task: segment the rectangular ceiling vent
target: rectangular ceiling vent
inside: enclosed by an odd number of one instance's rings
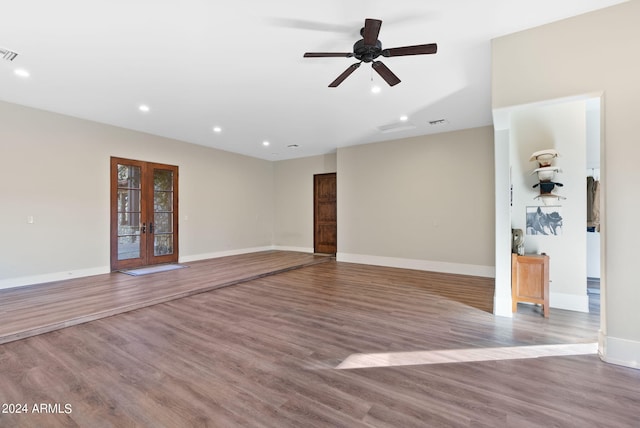
[[[7,49],[1,48],[0,49],[0,55],[2,55],[2,58],[9,61],[12,61],[17,57],[18,53]]]
[[[415,129],[416,127],[413,123],[407,122],[402,122],[400,123],[394,123],[386,125],[380,126],[377,128],[383,133],[387,133],[400,131],[407,130]]]
[[[446,124],[449,122],[445,119],[436,119],[438,120],[434,120],[427,122],[432,126],[437,126]]]

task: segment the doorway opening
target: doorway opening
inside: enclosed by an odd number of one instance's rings
[[[561,193],[571,198],[558,204],[566,215],[566,222],[563,228],[563,237],[557,238],[540,237],[539,241],[531,240],[533,252],[545,252],[554,245],[559,245],[564,237],[575,231],[577,239],[571,239],[571,247],[566,251],[548,251],[556,268],[561,267],[562,271],[555,270],[557,279],[550,294],[552,307],[600,315],[600,334],[605,328],[604,307],[599,307],[599,297],[590,292],[588,265],[599,268],[604,265],[604,251],[599,251],[591,260],[587,259],[587,242],[585,238],[586,214],[585,204],[570,204],[581,199],[585,188],[584,168],[592,169],[600,167],[600,156],[604,153],[603,118],[601,108],[602,94],[596,93],[494,110],[496,189],[496,274],[494,304],[494,315],[512,316],[506,303],[510,302],[511,282],[509,259],[511,236],[511,228],[517,226],[517,221],[522,221],[522,208],[517,203],[514,189],[518,185],[517,181],[529,176],[528,155],[532,148],[515,147],[511,144],[515,136],[521,144],[537,132],[544,136],[541,130],[554,139],[563,134],[563,145],[573,136],[563,127],[573,124],[577,126],[584,120],[586,125],[584,142],[586,153],[579,156],[569,155],[566,147],[561,149],[563,174],[558,177],[568,185]],[[544,118],[543,109],[557,108],[574,109],[576,121],[567,121],[559,125]],[[539,113],[528,129],[520,123],[520,128],[514,127],[514,121],[535,110]],[[518,171],[513,171],[514,157],[526,166]],[[604,273],[598,269],[598,278],[604,288]],[[599,241],[595,245],[601,250],[603,244]],[[575,281],[566,281],[571,275],[575,276]],[[563,261],[563,257],[570,258],[569,262]],[[565,284],[572,284],[570,291]],[[581,166],[586,157],[587,163]],[[531,195],[522,195],[530,199]]]
[[[178,166],[111,157],[111,174],[110,210],[111,214],[110,240],[111,248],[110,255],[112,271],[165,263],[174,263],[178,261]]]

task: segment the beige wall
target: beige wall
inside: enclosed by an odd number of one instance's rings
[[[113,156],[178,165],[180,169],[180,261],[187,261],[272,247],[305,251],[313,251],[313,174],[337,171],[339,155],[342,173],[338,172],[338,224],[345,242],[337,241],[341,254],[370,257],[363,262],[416,261],[423,263],[409,267],[492,276],[493,263],[492,194],[492,133],[490,127],[345,149],[336,154],[275,162],[270,162],[7,103],[0,103],[1,118],[0,145],[5,163],[0,172],[2,205],[11,208],[0,210],[0,221],[5,227],[3,242],[10,244],[0,247],[0,288],[102,273],[109,271],[109,159]],[[34,224],[27,224],[27,216],[34,216]]]
[[[338,260],[492,276],[494,261],[494,227],[493,134],[491,126],[460,131],[338,149]]]
[[[313,175],[318,174],[336,172],[336,154],[308,157],[304,158],[274,162],[275,213],[274,224],[274,243],[277,248],[310,252],[314,251],[313,220]]]
[[[602,210],[604,257],[602,276],[604,282],[603,311],[605,315],[600,350],[606,360],[640,368],[640,313],[637,308],[640,297],[636,270],[637,254],[636,243],[640,241],[640,229],[637,225],[640,208],[640,169],[636,166],[640,155],[640,145],[638,138],[637,104],[640,96],[640,56],[633,54],[633,48],[640,39],[640,1],[633,0],[616,6],[526,31],[499,38],[493,41],[493,108],[500,108],[564,97],[597,92],[603,92],[603,131],[601,167],[601,182],[604,194]]]
[[[56,114],[0,102],[0,152],[3,158],[0,173],[0,223],[3,227],[0,249],[0,288],[31,283],[107,272],[109,268],[109,173],[110,157],[115,156],[178,165],[180,169],[180,260],[190,260],[207,257],[226,252],[271,246],[273,222],[273,167],[271,162],[256,159]],[[34,216],[34,224],[27,224],[27,216]]]

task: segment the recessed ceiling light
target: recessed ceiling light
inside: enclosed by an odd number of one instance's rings
[[[213,128],[213,131],[216,133],[221,133],[222,130],[221,127],[216,126],[216,127]]]
[[[30,76],[30,74],[27,70],[23,69],[15,69],[13,73],[20,77],[26,78]]]
[[[371,92],[375,94],[377,94],[381,92],[381,87],[376,85],[371,88]]]
[[[399,119],[401,120],[399,121],[406,122],[408,120],[408,116],[404,115],[402,115]]]
[[[144,104],[139,106],[139,110],[142,112],[149,112],[150,110],[149,106]]]
[[[270,142],[265,140],[262,144],[264,145],[262,146],[266,146],[265,147],[270,145]]]

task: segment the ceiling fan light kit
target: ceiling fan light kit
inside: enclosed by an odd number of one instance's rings
[[[384,64],[376,59],[381,56],[386,57],[415,55],[434,54],[437,52],[437,44],[433,43],[420,45],[408,46],[386,49],[382,49],[382,44],[378,38],[382,21],[377,19],[366,19],[365,24],[360,33],[363,38],[357,41],[353,47],[353,52],[308,52],[304,54],[304,58],[343,57],[347,58],[354,57],[360,61],[351,65],[328,86],[331,87],[337,87],[360,66],[362,62],[371,63],[374,70],[392,87],[402,81]]]

